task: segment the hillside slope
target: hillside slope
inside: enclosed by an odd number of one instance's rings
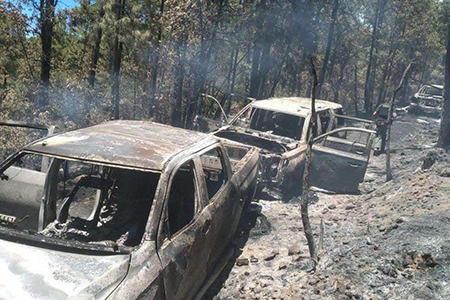
[[[429,299],[450,299],[450,156],[442,150],[434,148],[439,127],[437,120],[407,116],[402,116],[393,125],[393,164],[394,180],[385,184],[385,155],[371,158],[369,169],[359,195],[332,195],[318,192],[309,209],[317,244],[319,241],[320,223],[323,219],[323,248],[318,270],[311,274],[307,245],[302,229],[299,202],[295,201],[284,203],[262,199],[253,204],[244,218],[234,242],[237,252],[221,276],[212,287],[204,299]]]

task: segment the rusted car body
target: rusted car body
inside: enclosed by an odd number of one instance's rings
[[[197,293],[210,271],[214,270],[237,227],[243,207],[252,200],[256,186],[259,154],[256,148],[229,141],[222,142],[213,136],[149,122],[129,121],[114,121],[49,137],[33,142],[8,158],[0,167],[0,295],[0,299],[190,299]],[[50,159],[48,170],[41,170],[40,160],[43,156]]]
[[[308,127],[311,116],[311,100],[307,98],[290,97],[292,98],[277,98],[255,101],[249,104],[226,125],[214,132],[215,136],[232,140],[258,147],[261,153],[261,161],[259,189],[268,191],[276,196],[288,199],[298,193],[301,187],[304,165]],[[371,151],[371,145],[375,132],[369,129],[350,127],[344,127],[346,120],[363,122],[369,125],[371,121],[342,116],[342,105],[322,100],[316,100],[317,122],[317,129],[316,136],[320,136],[313,148],[312,175],[310,179],[310,184],[322,188],[338,192],[349,193],[357,192],[359,183],[363,181]]]
[[[419,89],[417,93],[412,97],[409,109],[409,113],[419,115],[424,115],[434,117],[440,117],[442,108],[443,100],[443,85],[424,85]]]

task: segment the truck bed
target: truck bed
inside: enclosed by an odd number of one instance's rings
[[[233,173],[237,171],[245,165],[248,160],[252,157],[252,154],[257,150],[253,147],[249,146],[239,143],[235,142],[225,139],[221,139],[228,153],[230,161],[232,167]]]

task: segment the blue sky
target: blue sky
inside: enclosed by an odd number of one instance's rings
[[[58,3],[58,7],[61,8],[72,8],[79,5],[78,1],[76,0],[59,0]]]
[[[57,7],[57,9],[62,8],[72,8],[78,6],[79,6],[79,4],[77,0],[58,0]],[[30,15],[32,10],[30,6],[25,6],[23,12],[28,15]],[[9,0],[9,2],[16,4],[17,4],[18,1],[16,0]]]

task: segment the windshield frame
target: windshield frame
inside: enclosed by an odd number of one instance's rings
[[[305,126],[309,119],[310,113],[306,116],[301,116],[297,114],[291,114],[284,112],[264,109],[257,107],[253,106],[254,103],[252,102],[241,110],[236,116],[231,119],[227,126],[234,128],[242,128],[246,131],[253,133],[257,133],[263,136],[267,136],[268,138],[284,140],[287,144],[292,143],[299,142],[303,140]],[[255,114],[257,110],[264,111],[292,116],[299,118],[303,118],[304,120],[302,129],[300,133],[300,139],[295,139],[287,136],[279,135],[262,131],[257,129],[250,128],[251,119]],[[247,128],[240,126],[235,124],[243,114],[244,115],[249,112],[250,109],[250,114],[249,127]]]
[[[158,174],[159,176],[154,197],[145,226],[144,232],[140,242],[135,246],[123,246],[115,243],[110,245],[105,244],[84,242],[73,240],[67,240],[59,238],[46,236],[33,231],[25,230],[21,230],[11,227],[0,225],[0,239],[18,243],[18,242],[29,245],[34,245],[42,248],[57,249],[69,252],[92,252],[98,254],[127,254],[141,247],[144,241],[157,241],[154,239],[149,239],[152,221],[151,218],[156,215],[154,211],[157,207],[157,200],[160,196],[160,185],[162,184],[163,172],[158,170],[137,168],[118,164],[114,164],[100,163],[95,161],[85,160],[67,157],[60,157],[43,153],[21,149],[11,155],[0,164],[0,174],[13,165],[20,158],[28,154],[40,155],[44,158],[65,160],[69,161],[73,161],[101,166],[125,169],[138,171]],[[47,178],[46,180],[43,193],[46,194],[47,184]]]

